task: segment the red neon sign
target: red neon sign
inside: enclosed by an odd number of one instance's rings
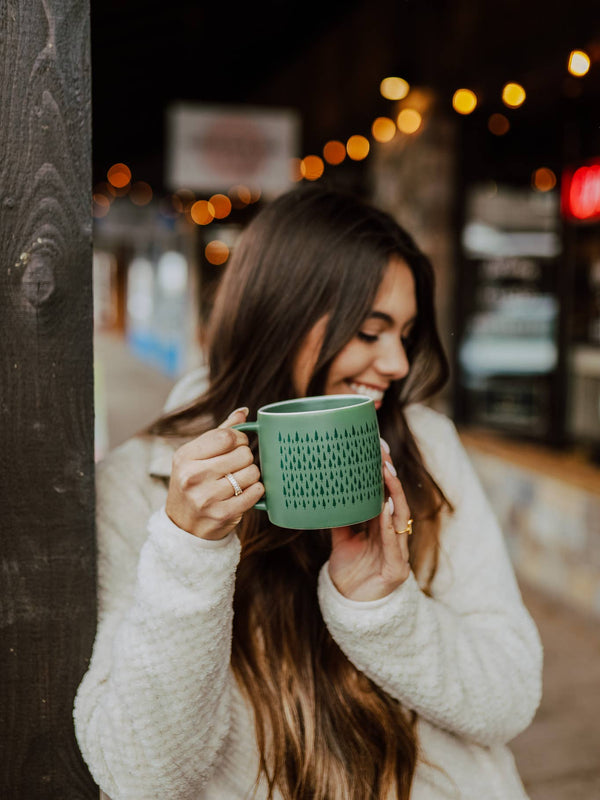
[[[561,204],[563,216],[568,219],[576,221],[588,221],[600,219],[600,163],[592,162],[572,170],[566,171],[563,175],[561,195]]]

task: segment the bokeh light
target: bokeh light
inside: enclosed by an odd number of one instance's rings
[[[454,93],[452,100],[452,104],[455,111],[463,115],[467,115],[473,112],[477,105],[477,96],[471,89],[461,88]]]
[[[318,180],[322,175],[324,171],[324,165],[323,161],[319,156],[313,155],[309,155],[301,160],[300,170],[303,178],[311,181]]]
[[[105,181],[97,183],[94,188],[94,193],[100,193],[106,195],[110,202],[112,202],[118,193],[115,187]]]
[[[396,133],[396,125],[392,119],[385,117],[377,117],[372,124],[372,134],[374,139],[379,142],[382,143],[391,141],[394,137]]]
[[[224,194],[218,193],[210,197],[209,202],[212,206],[214,210],[214,216],[219,219],[222,219],[226,217],[231,213],[232,205],[230,198]]]
[[[237,184],[229,188],[227,193],[231,201],[233,208],[238,209],[245,207],[252,201],[252,195],[250,189],[246,186],[242,184]]]
[[[384,98],[391,100],[400,100],[406,97],[410,90],[410,86],[407,81],[399,77],[385,77],[380,84],[380,92]]]
[[[580,77],[586,75],[590,68],[590,57],[585,51],[579,50],[572,50],[569,56],[568,65],[568,70],[573,76]]]
[[[506,116],[500,113],[493,113],[488,120],[488,128],[490,132],[497,136],[505,135],[510,130],[510,123]]]
[[[361,135],[353,135],[347,140],[346,147],[347,153],[350,159],[357,161],[365,159],[370,151],[370,144],[367,138]]]
[[[419,130],[422,124],[422,117],[420,113],[414,109],[410,108],[405,108],[400,111],[397,118],[397,127],[402,133],[409,134],[414,134]]]
[[[224,264],[227,260],[229,256],[229,249],[224,242],[217,240],[213,240],[208,243],[205,248],[205,256],[208,262],[216,266]]]
[[[109,213],[110,207],[110,202],[107,196],[103,193],[94,193],[92,196],[92,214],[94,218],[100,218],[105,217]]]
[[[129,184],[131,180],[131,170],[123,163],[117,163],[110,167],[107,173],[108,180],[115,188],[123,188]]]
[[[542,167],[535,170],[532,174],[532,180],[531,178],[532,187],[538,191],[543,192],[552,190],[557,185],[557,179],[555,174],[550,168]]]
[[[131,202],[138,206],[145,206],[152,200],[153,194],[151,186],[147,182],[141,181],[137,181],[132,186],[129,195]]]
[[[199,225],[206,225],[212,222],[215,216],[214,209],[211,203],[205,200],[199,200],[192,205],[190,212],[192,220]]]
[[[302,180],[301,163],[301,159],[297,158],[291,158],[290,161],[290,175],[292,180],[296,182]]]
[[[323,148],[323,155],[326,162],[332,165],[337,165],[343,162],[346,156],[346,150],[345,145],[340,141],[336,140],[332,140],[327,142]]]
[[[518,108],[523,104],[526,98],[526,93],[524,88],[519,84],[510,82],[503,87],[502,94],[502,100],[504,104],[511,108]]]

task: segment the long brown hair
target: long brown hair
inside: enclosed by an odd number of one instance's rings
[[[437,332],[433,305],[434,277],[430,262],[390,216],[350,195],[318,187],[302,187],[279,197],[261,210],[240,237],[217,294],[209,334],[210,384],[206,394],[186,407],[159,419],[149,430],[158,435],[193,435],[227,416],[235,406],[248,405],[251,420],[263,404],[296,396],[291,372],[300,347],[316,322],[327,316],[327,328],[306,394],[322,394],[331,361],[356,334],[370,310],[390,257],[398,256],[410,267],[415,280],[418,314],[407,348],[410,373],[388,389],[378,414],[381,432],[390,445],[415,522],[415,534],[410,541],[411,566],[427,592],[437,565],[440,512],[447,500],[426,469],[402,410],[407,404],[431,397],[447,379],[447,364]],[[317,597],[317,577],[331,550],[328,531],[306,533],[273,527],[262,511],[247,512],[238,530],[243,549],[235,586],[232,655],[233,672],[253,708],[260,761],[259,779],[266,780],[270,798],[276,788],[286,800],[382,800],[391,796],[407,800],[417,760],[417,743],[413,715],[354,667],[335,643],[322,618]]]

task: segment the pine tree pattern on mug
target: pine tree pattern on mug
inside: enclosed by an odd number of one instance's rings
[[[369,500],[380,493],[382,478],[378,426],[374,421],[357,427],[334,429],[333,434],[317,432],[304,434],[297,432],[278,435],[281,469],[283,481],[283,492],[286,508],[302,508],[313,509],[351,505]]]

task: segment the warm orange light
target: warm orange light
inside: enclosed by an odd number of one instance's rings
[[[455,111],[460,114],[467,115],[473,112],[477,105],[477,96],[471,89],[461,88],[454,93],[452,100],[452,104]]]
[[[231,213],[232,205],[230,198],[223,194],[218,193],[211,196],[209,202],[214,207],[214,216],[219,219],[222,219],[226,217]]]
[[[147,205],[152,200],[153,194],[151,186],[147,182],[139,181],[132,185],[129,195],[130,199],[135,205],[142,206]]]
[[[324,165],[323,161],[319,156],[313,155],[308,155],[301,161],[300,170],[303,178],[312,181],[317,180],[322,176],[324,169]]]
[[[110,202],[107,196],[102,193],[94,193],[92,196],[92,214],[94,218],[100,218],[105,217],[109,213],[110,207]]]
[[[327,142],[323,148],[323,155],[326,162],[332,165],[337,165],[343,162],[346,156],[346,149],[343,143],[337,140],[332,140]]]
[[[380,91],[383,97],[390,100],[400,100],[407,96],[410,90],[410,86],[406,80],[398,77],[387,77],[382,80],[380,84]]]
[[[174,193],[171,197],[171,204],[174,210],[178,213],[183,213],[184,209],[184,205],[180,196]]]
[[[117,190],[110,183],[106,182],[99,182],[93,189],[94,193],[101,193],[106,195],[111,202],[117,195]]]
[[[422,117],[420,113],[414,109],[406,108],[401,110],[397,118],[397,127],[402,133],[409,134],[417,133],[422,124]]]
[[[252,195],[250,190],[246,185],[238,184],[231,187],[228,191],[228,195],[231,200],[233,207],[237,209],[242,208],[251,202]]]
[[[225,263],[229,256],[229,249],[224,242],[217,240],[213,240],[206,245],[205,250],[205,256],[207,260],[210,263],[214,265],[221,265]]]
[[[568,65],[568,71],[573,75],[577,77],[582,77],[590,70],[590,57],[585,51],[577,50],[572,50],[569,56]]]
[[[511,108],[518,108],[523,104],[526,98],[526,93],[524,88],[520,84],[514,83],[507,83],[502,90],[502,99],[505,105]]]
[[[506,116],[500,113],[493,113],[488,120],[488,128],[490,132],[497,136],[501,136],[507,133],[510,128],[510,123]]]
[[[357,161],[365,159],[370,151],[370,144],[367,138],[361,135],[353,135],[347,140],[346,147],[347,153],[350,159]]]
[[[128,185],[131,180],[131,171],[125,164],[121,163],[114,164],[108,171],[107,174],[108,181],[116,188],[123,188]]]
[[[532,174],[532,187],[541,192],[551,191],[557,184],[557,179],[555,174],[551,169],[544,167],[535,170]]]
[[[257,201],[261,198],[262,192],[259,186],[254,186],[250,189],[251,193],[251,197],[250,202],[252,203],[259,202]]]
[[[193,204],[190,211],[191,217],[194,222],[199,225],[206,225],[212,222],[215,216],[215,210],[211,203],[205,200],[200,200]]]
[[[396,133],[396,125],[392,119],[385,117],[377,117],[372,124],[372,135],[375,140],[382,143],[391,141],[394,137]]]
[[[297,158],[291,158],[290,161],[290,175],[292,180],[296,182],[302,180],[301,165],[301,159]]]

